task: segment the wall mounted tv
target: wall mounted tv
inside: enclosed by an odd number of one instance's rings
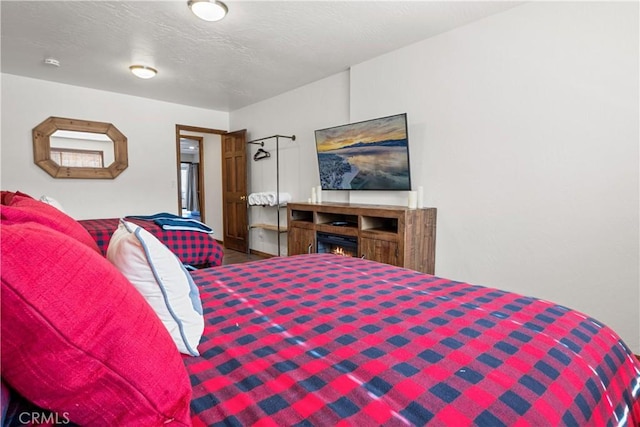
[[[316,146],[318,158],[321,185],[323,190],[411,190],[407,121],[406,113],[399,114],[315,131]]]

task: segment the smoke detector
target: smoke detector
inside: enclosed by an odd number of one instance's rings
[[[52,58],[47,58],[43,60],[44,64],[56,67],[59,67],[61,62],[56,59]]]

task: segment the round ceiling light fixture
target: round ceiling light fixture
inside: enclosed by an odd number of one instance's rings
[[[188,5],[192,12],[200,19],[211,22],[218,21],[224,18],[228,12],[228,8],[223,2],[216,0],[189,0]]]
[[[148,79],[152,78],[157,74],[157,70],[151,67],[146,66],[142,65],[133,65],[129,67],[130,71],[137,77],[141,78],[142,79]]]

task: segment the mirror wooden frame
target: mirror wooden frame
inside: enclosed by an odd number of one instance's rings
[[[127,138],[111,123],[81,120],[56,117],[49,117],[33,129],[34,163],[44,170],[50,175],[55,178],[102,179],[114,179],[128,167]],[[87,167],[72,167],[60,166],[50,158],[50,136],[58,130],[86,132],[105,134],[114,142],[114,162],[108,166],[103,168]]]

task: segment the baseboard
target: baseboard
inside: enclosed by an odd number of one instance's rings
[[[277,256],[278,255],[275,255],[259,251],[252,249],[250,249],[250,254],[258,256],[265,258],[269,258]]]

